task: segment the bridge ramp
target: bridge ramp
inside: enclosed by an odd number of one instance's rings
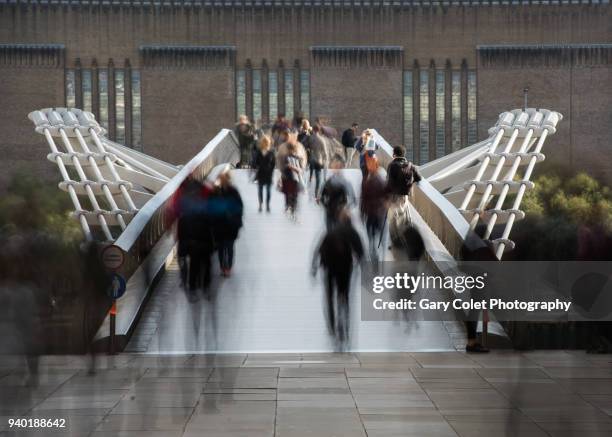
[[[159,353],[315,352],[330,351],[335,347],[327,332],[323,309],[323,291],[321,271],[315,279],[309,274],[313,252],[324,230],[323,210],[315,202],[311,194],[300,195],[299,221],[295,223],[284,214],[284,200],[282,194],[276,191],[272,194],[271,213],[258,213],[257,186],[249,180],[249,171],[236,169],[232,174],[245,204],[244,225],[236,245],[235,266],[231,277],[224,278],[220,276],[217,259],[213,259],[213,285],[219,293],[214,306],[203,299],[190,303],[180,285],[177,263],[173,263],[154,293],[126,350],[136,352]],[[360,275],[355,271],[351,300],[351,351],[401,351],[454,350],[456,345],[464,342],[461,326],[453,322],[361,322],[360,317]],[[346,170],[345,174],[359,194],[360,173],[355,170]],[[364,234],[356,209],[353,210],[354,220]],[[384,257],[391,258],[391,254],[385,252]]]

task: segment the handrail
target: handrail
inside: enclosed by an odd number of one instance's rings
[[[169,215],[171,211],[171,202],[176,192],[186,178],[191,176],[201,181],[205,180],[211,170],[219,164],[237,162],[239,158],[239,148],[235,137],[229,129],[222,129],[211,141],[174,176],[171,180],[142,207],[116,241],[115,244],[127,254],[126,262],[122,269],[123,274],[128,277],[132,274],[159,240],[173,225]]]
[[[475,234],[469,229],[469,224],[456,207],[431,185],[424,177],[420,182],[414,185],[412,204],[447,250],[455,259],[459,259],[462,246],[467,243],[471,245],[483,246],[486,244],[479,238],[474,238]],[[372,129],[374,139],[379,148],[378,158],[380,165],[386,168],[393,158],[393,148],[376,130]]]

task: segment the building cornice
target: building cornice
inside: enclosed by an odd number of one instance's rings
[[[318,68],[353,68],[357,67],[376,68],[401,68],[403,64],[403,47],[399,46],[342,46],[332,45],[326,46],[321,45],[310,47],[311,57],[311,64]]]
[[[609,65],[612,60],[612,43],[595,43],[591,44],[535,44],[513,45],[477,45],[479,68],[527,68],[531,67],[546,68],[566,67],[570,66],[585,67],[603,65]]]
[[[568,6],[591,5],[609,5],[610,0],[580,0],[580,5],[573,0],[0,0],[0,4],[17,5],[39,5],[57,7],[119,7],[148,8],[181,7],[190,8],[194,7],[221,8],[270,8],[315,7],[352,8],[360,7],[373,8],[388,7],[392,8],[441,7],[485,7],[494,6],[513,7],[536,6]]]
[[[5,67],[12,67],[16,68],[20,67],[37,68],[63,68],[65,60],[65,46],[62,44],[0,44],[0,66]]]
[[[139,47],[139,51],[143,68],[172,69],[205,69],[234,68],[236,48],[233,46],[208,46],[174,45],[165,45],[156,44],[152,45],[143,45]]]

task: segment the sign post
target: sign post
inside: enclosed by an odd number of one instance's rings
[[[108,296],[112,299],[112,304],[109,313],[110,320],[109,333],[109,355],[116,355],[116,326],[117,304],[117,300],[125,293],[127,284],[125,278],[116,271],[123,265],[125,257],[123,250],[117,246],[113,245],[108,245],[101,253],[102,262],[107,270],[111,272],[111,284],[107,292]]]
[[[108,294],[112,301],[112,305],[109,313],[110,315],[109,351],[110,356],[116,354],[116,343],[115,345],[116,329],[117,301],[126,291],[126,281],[122,276],[114,272],[112,275],[111,285],[108,290]]]

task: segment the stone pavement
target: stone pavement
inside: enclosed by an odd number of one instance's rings
[[[95,375],[87,375],[88,358],[80,356],[46,356],[41,358],[38,388],[24,387],[23,361],[13,357],[0,358],[0,436],[68,436],[162,437],[195,436],[218,437],[338,437],[517,436],[525,437],[612,436],[612,355],[589,355],[579,351],[540,351],[528,352],[496,351],[487,355],[471,355],[455,352],[179,355],[124,354],[98,357]],[[8,419],[29,417],[66,419],[66,429],[32,429],[9,430]]]

